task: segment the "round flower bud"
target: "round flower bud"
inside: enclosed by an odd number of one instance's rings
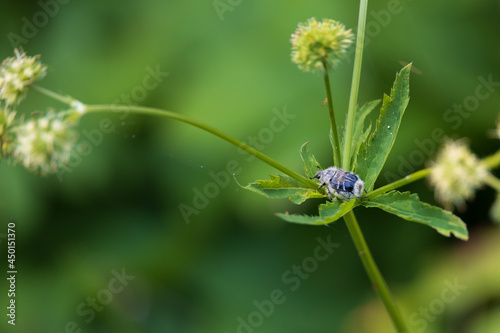
[[[324,64],[330,69],[334,68],[345,53],[347,49],[353,42],[354,36],[350,29],[347,31],[344,25],[334,20],[328,19],[324,19],[320,23],[314,18],[310,18],[307,22],[299,24],[295,33],[291,35],[292,51],[292,62],[296,63],[300,69],[307,72],[312,71],[312,72],[324,70]]]

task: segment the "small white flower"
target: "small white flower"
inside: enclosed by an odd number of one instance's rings
[[[31,171],[39,171],[43,175],[54,173],[63,165],[68,163],[74,145],[75,145],[78,135],[73,128],[75,123],[68,118],[67,113],[61,113],[57,114],[50,110],[43,118],[33,119],[16,128],[16,144],[13,154],[17,161],[23,164],[25,168]]]
[[[439,153],[436,160],[431,167],[430,182],[435,188],[436,199],[442,203],[447,209],[451,209],[453,205],[462,208],[467,200],[473,198],[477,188],[484,184],[488,172],[486,168],[480,161],[468,148],[463,141],[455,141],[447,140]]]
[[[16,48],[15,53],[16,56],[5,59],[0,66],[0,99],[4,100],[6,105],[12,105],[19,102],[24,97],[27,90],[32,83],[36,80],[44,77],[46,73],[46,66],[41,64],[39,60],[39,56],[28,57],[25,52],[21,53]]]

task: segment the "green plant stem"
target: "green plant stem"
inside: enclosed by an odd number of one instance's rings
[[[381,299],[390,316],[392,321],[398,332],[402,333],[409,331],[401,313],[395,303],[390,291],[377,266],[371,254],[358,223],[352,210],[343,216],[347,227],[360,256],[363,265],[372,283],[373,288]],[[351,161],[351,147],[353,138],[355,114],[360,81],[365,30],[368,2],[368,0],[361,0],[360,4],[355,55],[353,74],[345,134],[342,168],[349,171],[352,170]]]
[[[215,128],[190,118],[186,116],[169,111],[155,108],[136,106],[114,105],[88,105],[82,104],[85,110],[84,114],[102,112],[107,112],[111,111],[116,112],[123,111],[123,112],[155,116],[176,120],[192,125],[212,134],[228,142],[254,156],[271,166],[300,182],[307,187],[317,189],[317,184],[311,180],[299,174],[264,154],[233,137]],[[55,92],[39,86],[32,87],[42,94],[69,105],[73,105],[74,103],[79,101],[69,96],[63,96]]]
[[[494,176],[492,174],[488,173],[485,179],[485,183],[496,190],[496,191],[500,193],[500,180]]]
[[[45,95],[61,102],[65,104],[71,105],[72,103],[76,101],[77,100],[69,96],[63,96],[59,94],[47,89],[37,85],[33,85],[32,88],[37,91]]]
[[[396,328],[399,333],[409,332],[406,322],[403,318],[402,314],[397,306],[391,293],[373,258],[362,233],[353,211],[352,210],[344,216],[344,218],[350,234],[352,238],[364,267],[368,275],[374,289],[383,302]]]
[[[496,168],[500,166],[500,150],[495,153],[483,159],[482,161],[484,164],[488,169],[492,169]]]
[[[203,123],[197,121],[186,116],[169,111],[149,107],[133,106],[107,105],[86,105],[86,109],[87,113],[91,113],[112,111],[116,112],[120,111],[144,115],[155,116],[176,120],[192,125],[212,134],[226,141],[239,148],[256,157],[269,165],[293,178],[310,188],[317,188],[317,184],[311,180],[297,173],[262,153],[244,143],[225,133],[217,129]]]
[[[340,150],[340,146],[338,132],[335,117],[333,105],[333,101],[332,97],[329,77],[327,64],[325,59],[323,59],[324,78],[324,82],[326,90],[327,97],[327,101],[331,123],[331,128],[333,140],[333,157],[335,166],[340,167],[341,163]]]
[[[360,5],[358,23],[354,65],[348,110],[347,121],[345,132],[344,148],[342,165],[343,169],[350,171],[352,169],[351,162],[351,149],[353,138],[354,124],[358,94],[360,81],[364,43],[365,30],[368,2],[368,0],[361,0]]]
[[[371,198],[398,188],[405,185],[416,181],[426,177],[430,174],[431,170],[430,168],[426,168],[428,169],[423,169],[413,173],[407,176],[392,183],[388,184],[368,193],[366,196],[367,198]]]
[[[370,192],[366,196],[367,198],[371,198],[398,188],[421,179],[426,177],[431,173],[431,168],[426,168],[413,173],[403,178],[391,183],[376,189]],[[494,169],[500,166],[500,150],[495,153],[483,159],[482,162],[486,167],[488,169]],[[486,180],[489,185],[495,188],[499,188],[500,184],[497,178],[492,175],[488,175]]]

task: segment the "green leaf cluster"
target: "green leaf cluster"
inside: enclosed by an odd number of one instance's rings
[[[365,183],[365,188],[368,192],[372,191],[376,180],[382,169],[393,146],[401,124],[402,118],[409,101],[409,80],[411,63],[402,69],[396,76],[390,95],[384,95],[380,113],[373,132],[371,124],[365,126],[366,117],[379,105],[380,100],[371,101],[356,109],[351,157],[355,172]],[[368,208],[378,208],[409,221],[417,222],[433,228],[441,234],[447,236],[451,234],[460,239],[468,240],[468,233],[465,223],[458,217],[447,211],[420,201],[418,195],[406,192],[391,191],[387,193],[344,201],[335,200],[320,204],[318,210],[318,215],[314,216],[284,213],[277,213],[279,217],[288,222],[315,225],[327,224],[337,220],[356,207],[361,206]],[[309,199],[327,197],[323,190],[313,189],[286,175],[271,175],[269,180],[258,180],[244,187],[249,190],[256,192],[269,198],[287,198],[296,204],[301,204]],[[321,167],[315,156],[308,151],[307,142],[298,150],[304,163],[304,174],[311,179]],[[345,144],[342,139],[341,145]]]

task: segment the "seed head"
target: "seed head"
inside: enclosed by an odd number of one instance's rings
[[[76,142],[78,135],[73,128],[75,123],[69,112],[60,112],[56,114],[54,111],[49,111],[42,117],[35,119],[30,119],[15,129],[16,137],[16,145],[13,154],[17,161],[23,164],[25,168],[31,171],[38,171],[43,175],[45,175],[57,172],[60,167],[68,162],[70,157],[72,148]]]
[[[476,189],[482,185],[487,175],[487,170],[477,157],[471,152],[463,141],[454,141],[448,140],[444,144],[435,161],[431,167],[430,182],[435,188],[435,193],[436,199],[442,203],[446,208],[451,210],[453,205],[464,209],[465,201],[474,197]]]
[[[322,71],[324,69],[323,62],[324,60],[329,70],[332,69],[346,52],[347,48],[353,43],[354,36],[350,29],[347,31],[344,25],[334,20],[328,19],[324,19],[320,23],[314,18],[310,18],[304,23],[299,23],[297,30],[291,37],[292,49],[292,62],[296,63],[301,70],[308,72]]]
[[[46,73],[46,66],[41,64],[39,60],[40,56],[27,57],[25,52],[21,53],[16,48],[15,53],[15,57],[10,57],[4,60],[0,67],[0,99],[4,100],[6,105],[11,105],[17,103],[24,98],[26,92],[30,85],[37,79],[43,78]]]

